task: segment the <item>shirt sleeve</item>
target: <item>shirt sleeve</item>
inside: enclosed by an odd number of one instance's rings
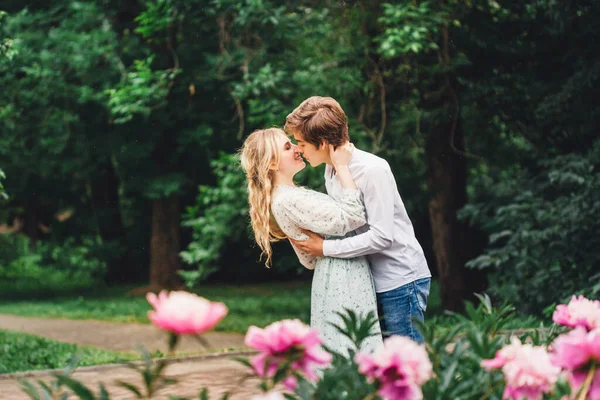
[[[397,189],[394,178],[389,169],[378,166],[369,168],[365,173],[360,182],[360,188],[363,193],[364,203],[368,217],[369,230],[361,234],[348,238],[336,240],[324,240],[323,245],[323,252],[325,256],[341,258],[350,258],[377,253],[390,247],[393,241],[394,225],[394,201]]]
[[[326,194],[309,190],[298,190],[286,195],[272,207],[272,211],[276,218],[283,217],[289,219],[298,227],[323,235],[341,236],[366,224],[366,216],[364,207],[361,201],[360,191],[352,189],[343,189],[341,200],[338,202]]]

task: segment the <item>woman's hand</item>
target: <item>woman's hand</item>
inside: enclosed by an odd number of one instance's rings
[[[347,166],[351,159],[354,148],[354,144],[348,142],[334,150],[334,145],[329,144],[330,158],[333,165],[337,170],[340,167]]]

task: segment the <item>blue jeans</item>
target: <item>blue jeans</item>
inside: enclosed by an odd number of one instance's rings
[[[420,343],[423,343],[423,336],[416,328],[412,318],[424,321],[424,313],[426,310],[430,287],[431,278],[422,278],[387,292],[377,293],[377,302],[381,328],[384,338],[394,335],[399,335],[406,336]]]

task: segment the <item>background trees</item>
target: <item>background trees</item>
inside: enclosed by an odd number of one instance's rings
[[[598,100],[594,95],[600,72],[599,52],[594,44],[599,32],[599,6],[590,0],[559,5],[552,1],[525,3],[489,1],[323,2],[196,0],[125,0],[59,1],[51,3],[5,1],[2,23],[2,52],[10,55],[0,58],[0,166],[7,176],[4,185],[12,197],[2,204],[1,223],[20,228],[34,253],[39,242],[74,260],[75,247],[105,266],[101,273],[107,282],[145,281],[157,286],[174,286],[182,279],[256,280],[290,278],[302,270],[284,242],[278,246],[275,267],[269,272],[261,266],[247,229],[243,180],[234,154],[246,135],[258,127],[282,125],[286,114],[305,98],[316,94],[336,97],[348,113],[353,142],[388,159],[435,276],[440,279],[444,307],[459,310],[463,299],[486,287],[497,296],[523,298],[523,307],[535,311],[577,290],[597,291],[598,250],[595,216],[598,206]],[[320,187],[322,170],[307,169],[300,178],[303,184]],[[568,280],[564,291],[555,286]],[[49,255],[44,262],[57,263]]]

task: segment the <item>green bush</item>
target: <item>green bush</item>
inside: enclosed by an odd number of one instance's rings
[[[25,235],[15,234],[0,234],[0,268],[7,265],[21,257],[29,254],[29,239]]]
[[[491,295],[508,300],[519,299],[517,306],[526,313],[539,313],[545,308],[574,294],[583,294],[596,299],[600,293],[600,237],[597,233],[600,229],[600,168],[600,140],[584,155],[571,154],[536,160],[534,166],[527,169],[515,168],[512,173],[491,180],[485,176],[479,183],[479,198],[461,211],[460,215],[471,223],[481,226],[489,235],[489,245],[483,254],[468,263],[471,268],[485,269],[488,273]]]
[[[99,238],[89,237],[81,237],[78,244],[73,237],[69,237],[64,243],[58,244],[39,242],[37,251],[41,257],[41,261],[44,265],[53,267],[67,274],[75,279],[96,281],[102,278],[106,270],[106,264],[102,256],[105,251]]]
[[[62,244],[39,241],[35,249],[30,249],[30,241],[28,237],[18,234],[5,234],[0,236],[0,281],[9,281],[11,289],[31,290],[35,291],[56,288],[90,285],[99,281],[102,277],[107,266],[101,257],[102,245],[98,240],[86,237],[82,238],[81,243],[77,244],[73,238],[69,238]]]
[[[181,258],[188,264],[196,267],[192,270],[179,272],[190,287],[205,279],[212,273],[219,269],[219,263],[225,243],[230,242],[238,243],[246,238],[247,228],[246,218],[247,214],[247,199],[244,174],[240,170],[238,156],[222,154],[219,158],[211,163],[218,182],[216,187],[204,185],[199,187],[199,191],[195,205],[187,208],[183,225],[192,228],[193,239],[186,250],[181,253]]]
[[[84,347],[55,341],[28,334],[0,330],[0,343],[2,343],[2,357],[0,357],[0,374],[21,371],[64,368],[75,355],[79,358],[79,365],[84,366],[111,363],[119,363],[135,359],[135,355],[103,350],[90,347]]]

